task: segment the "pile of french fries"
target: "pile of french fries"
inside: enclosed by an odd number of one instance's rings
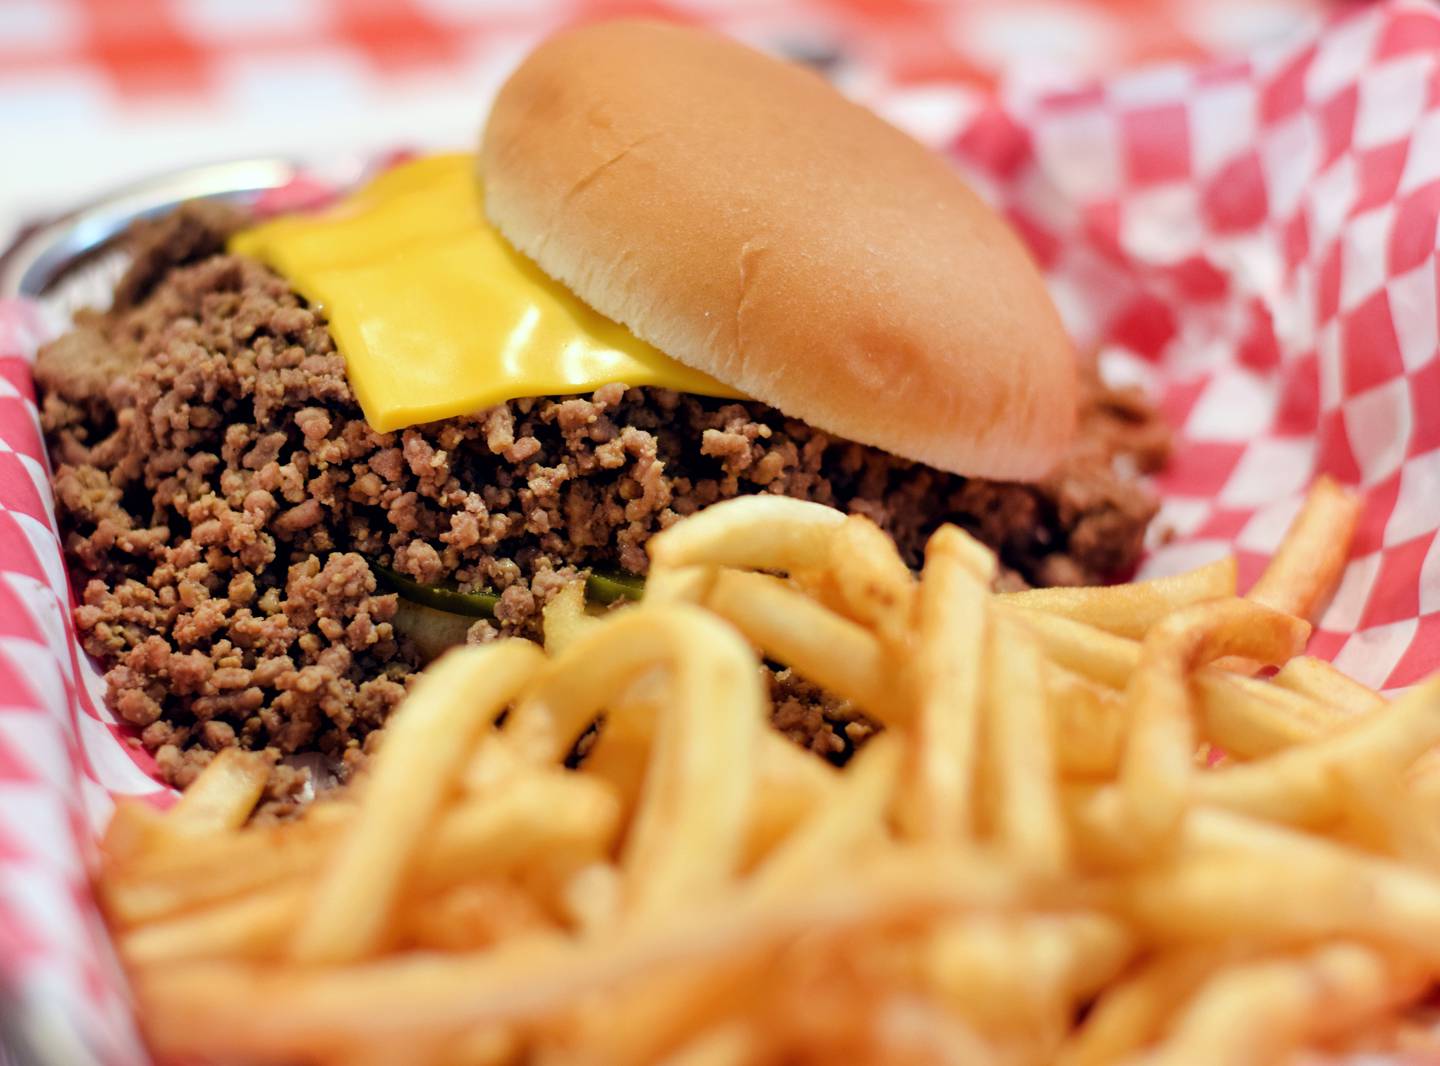
[[[578,587],[547,609],[545,649],[516,640],[450,651],[424,674],[394,717],[365,776],[286,823],[247,825],[270,768],[258,755],[223,752],[169,813],[121,805],[105,840],[100,888],[152,1047],[161,1058],[210,1062],[502,1064],[1059,1063],[1063,1066],[1282,1063],[1304,1054],[1393,1047],[1421,1038],[1406,1014],[1440,974],[1440,680],[1427,681],[1390,702],[1303,653],[1313,614],[1334,588],[1356,520],[1356,501],[1330,483],[1319,483],[1259,584],[1239,598],[1233,559],[1165,579],[1114,587],[993,594],[994,555],[955,527],[936,532],[918,577],[871,522],[786,498],[754,497],[718,504],[657,536],[645,603],[591,618]],[[769,727],[761,658],[781,663],[859,706],[885,727],[842,769],[794,747]]]

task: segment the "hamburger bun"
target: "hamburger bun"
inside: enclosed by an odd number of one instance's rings
[[[502,87],[483,134],[480,161],[488,215],[508,241],[585,302],[676,359],[821,429],[951,472],[990,478],[1039,478],[1058,460],[1074,429],[1076,398],[1074,353],[1036,267],[1013,231],[970,190],[944,160],[805,70],[709,33],[654,22],[619,21],[579,28],[552,38],[533,52]]]

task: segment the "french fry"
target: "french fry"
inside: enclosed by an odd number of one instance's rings
[[[934,1005],[916,997],[895,995],[879,1006],[874,1035],[879,1062],[920,1062],[963,1063],[967,1066],[996,1066],[1025,1060],[1010,1044],[987,1038],[961,1017],[937,1009]]]
[[[1246,758],[1257,757],[1312,738],[1330,729],[1343,718],[1335,709],[1308,696],[1212,667],[1203,667],[1193,673],[1204,735],[1228,752]],[[1140,663],[1140,643],[1060,616],[1002,604],[1001,612],[1011,611],[1033,633],[1051,662],[1073,673],[1114,689],[1124,689]]]
[[[1432,1012],[1417,1011],[1418,1017],[1392,1017],[1384,1027],[1372,1026],[1372,1030],[1379,1029],[1374,1035],[1382,1048],[1392,1050],[1402,1056],[1408,1056],[1422,1063],[1440,1053],[1440,1038],[1434,1031],[1433,1021],[1426,1016]],[[1356,1044],[1363,1048],[1363,1043],[1357,1039]],[[1356,1034],[1362,1037],[1367,1034]]]
[[[936,928],[925,948],[924,963],[927,980],[947,1002],[962,1010],[980,1030],[991,1032],[1050,1024],[1061,1007],[1059,990],[1049,986],[1042,975],[1034,972],[1023,927],[1001,915],[961,916]]]
[[[519,692],[543,661],[539,649],[525,641],[505,641],[485,646],[456,649],[439,659],[414,688],[404,708],[389,723],[384,745],[361,798],[361,808],[344,841],[336,863],[319,886],[292,948],[297,962],[349,962],[372,954],[384,940],[390,911],[406,869],[447,792],[455,785],[472,744]]]
[[[481,1026],[469,1030],[452,1039],[443,1039],[437,1055],[440,1066],[519,1066],[525,1054],[524,1042],[516,1030],[492,1026]],[[379,1061],[392,1063],[409,1055],[413,1057],[413,1046],[399,1049],[400,1053]]]
[[[339,840],[334,827],[350,822],[354,813],[352,806],[337,803],[314,805],[302,820],[217,836],[182,838],[118,869],[101,883],[101,897],[110,921],[122,929],[175,915],[276,885],[291,878],[307,876],[324,867]]]
[[[164,820],[168,831],[190,835],[206,834],[218,830],[236,828],[248,820],[263,792],[270,775],[271,763],[265,755],[236,748],[227,748],[218,753],[186,790]]]
[[[1048,661],[1045,674],[1048,707],[1055,746],[1057,768],[1062,776],[1099,779],[1112,777],[1118,768],[1127,726],[1122,694]]]
[[[1137,843],[1150,846],[1169,835],[1181,819],[1186,804],[1197,739],[1187,673],[1210,660],[1234,654],[1266,663],[1281,663],[1299,652],[1309,635],[1309,624],[1248,600],[1230,599],[1201,602],[1175,611],[1151,629],[1144,641],[1141,661],[1125,692],[1132,727],[1122,758],[1118,784]]]
[[[906,710],[902,697],[886,679],[886,652],[879,640],[862,626],[820,606],[784,582],[770,576],[729,570],[718,573],[705,606],[730,622],[767,654],[809,679],[823,679],[829,689],[886,722],[903,720]]]
[[[1260,758],[1327,734],[1344,724],[1345,715],[1332,706],[1279,686],[1212,667],[1205,667],[1191,675],[1203,737],[1233,757],[1244,759]]]
[[[1440,853],[1428,847],[1424,836],[1419,831],[1423,819],[1416,817],[1404,776],[1372,773],[1368,767],[1360,767],[1356,773],[1340,767],[1331,779],[1336,813],[1335,824],[1324,827],[1327,834],[1359,849],[1401,859],[1405,862],[1432,870],[1436,868],[1434,860]]]
[[[1035,589],[1001,594],[997,599],[1009,605],[1069,618],[1117,635],[1139,640],[1159,620],[1179,608],[1207,600],[1235,596],[1237,564],[1233,556],[1181,574],[1123,585],[1096,587],[1059,587]]]
[[[927,545],[927,555],[932,546],[961,563],[972,576],[989,585],[995,581],[999,568],[999,563],[995,552],[958,526],[946,523],[938,528]]]
[[[808,817],[833,802],[843,783],[841,772],[831,764],[797,747],[772,731],[766,731],[760,736],[759,759],[759,775],[751,808],[751,822],[745,850],[744,869],[752,869],[756,862],[767,855]]]
[[[319,1053],[311,1053],[318,1066],[386,1066],[397,1061],[424,1062],[436,1062],[442,1054],[441,1040],[432,1035],[410,1034],[406,1037],[367,1041],[359,1044],[339,1041]]]
[[[1173,1029],[1150,1060],[1157,1066],[1187,1066],[1194,1063],[1224,1063],[1236,1066],[1257,1066],[1285,1060],[1311,1038],[1360,1024],[1416,992],[1414,979],[1371,947],[1341,942],[1321,947],[1298,958],[1264,960],[1226,970],[1210,980],[1178,1018]]]
[[[1178,1004],[1194,992],[1217,961],[1213,952],[1195,949],[1171,952],[1153,959],[1102,994],[1086,1019],[1063,1046],[1056,1059],[1057,1066],[1104,1066],[1123,1061],[1158,1037]]]
[[[993,595],[994,554],[954,527],[936,531],[918,584],[873,523],[795,501],[726,504],[661,535],[645,604],[591,618],[575,597],[556,599],[546,623],[549,652],[469,649],[429,670],[348,799],[314,805],[289,824],[247,826],[259,763],[226,755],[173,815],[123,804],[104,843],[99,887],[156,1053],[168,1058],[483,1066],[544,1062],[652,1062],[694,1066],[790,1061],[963,1062],[1009,1066],[1277,1062],[1305,1046],[1378,1047],[1440,973],[1440,677],[1389,703],[1318,660],[1296,657],[1309,625],[1260,601],[1314,610],[1345,554],[1332,544],[1303,572],[1324,519],[1345,519],[1348,498],[1322,483],[1252,598],[1235,599],[1230,563],[1139,586]],[[887,725],[838,768],[766,728],[758,647]],[[1231,672],[1258,660],[1286,664],[1272,680]]]
[[[1141,853],[1137,848],[1128,812],[1122,794],[1114,782],[1104,783],[1069,781],[1062,788],[1062,804],[1073,843],[1077,866],[1084,870],[1111,872],[1118,870],[1132,872]]]
[[[1340,487],[1333,479],[1323,475],[1315,481],[1299,514],[1287,532],[1275,556],[1247,595],[1250,599],[1289,614],[1313,621],[1335,589],[1342,575],[1360,513],[1361,504],[1358,496]]]
[[[802,1048],[813,1061],[828,1062],[845,1061],[862,1048],[868,1051],[877,1045],[884,1009],[877,1004],[863,1006],[867,989],[880,996],[895,982],[900,961],[886,951],[882,932],[858,932],[852,947],[813,938],[791,945],[776,958],[771,994],[753,1009],[761,1031],[773,1034],[773,1044]],[[871,981],[845,971],[850,960],[867,962]]]
[[[993,782],[994,800],[990,815],[998,845],[1024,867],[1046,874],[1058,874],[1067,864],[1066,829],[1060,801],[1041,657],[1037,648],[1021,628],[1002,615],[992,621],[992,636],[986,652],[985,731],[987,765]]]
[[[620,703],[607,711],[603,723],[598,729],[583,762],[585,774],[608,782],[618,795],[625,818],[629,820],[639,800],[651,754],[657,714],[657,707],[648,701]]]
[[[1258,757],[1322,734],[1342,719],[1335,709],[1308,696],[1212,667],[1203,667],[1193,673],[1204,735],[1227,751],[1245,758]],[[1140,663],[1140,643],[1070,619],[1004,604],[1001,611],[1011,611],[1033,633],[1052,663],[1096,683],[1116,689],[1124,689]]]
[[[997,613],[1022,623],[1039,643],[1046,656],[1058,665],[1097,682],[1118,689],[1124,689],[1140,663],[1141,651],[1139,642],[1115,635],[1078,621],[1058,615],[1001,602],[995,605]]]
[[[158,1055],[211,1054],[218,1049],[232,1057],[292,1057],[318,1041],[332,1043],[385,1038],[405,1033],[520,1022],[546,1016],[637,975],[669,967],[755,956],[804,933],[846,935],[904,916],[912,919],[1025,900],[1025,879],[978,856],[918,851],[873,861],[844,882],[813,887],[801,901],[727,908],[727,922],[716,922],[708,909],[641,924],[629,930],[577,941],[535,936],[502,944],[488,952],[387,958],[333,968],[275,968],[228,961],[141,968],[134,973],[137,995],[143,1004],[169,1006],[148,1014],[147,1036]]]
[[[633,982],[621,1002],[585,1004],[579,1009],[573,1031],[567,1034],[566,1058],[599,1064],[613,1062],[655,1062],[682,1048],[687,1034],[716,1028],[726,1017],[741,1012],[752,988],[758,983],[760,961],[749,957],[682,972],[663,973]]]
[[[846,518],[841,512],[824,505],[771,494],[758,494],[719,502],[654,536],[647,545],[653,568],[663,570],[699,564],[744,569],[786,571],[827,563],[832,542]]]
[[[975,833],[974,806],[979,749],[982,742],[980,725],[982,673],[987,616],[987,576],[973,574],[966,559],[968,535],[948,525],[931,537],[918,599],[917,647],[913,669],[918,712],[908,756],[910,764],[900,813],[915,838],[938,840],[971,840]]]
[[[547,732],[541,736],[532,730],[548,727],[548,719],[532,719],[526,722],[532,729],[517,728],[512,725],[503,732],[493,730],[482,733],[460,775],[460,787],[467,794],[476,797],[499,795],[516,778],[526,776],[554,764],[559,758],[545,757],[552,739]]]
[[[1282,688],[1299,693],[1349,714],[1361,714],[1380,709],[1386,702],[1377,694],[1349,677],[1327,662],[1308,656],[1298,656],[1285,664],[1273,677],[1273,683]]]
[[[595,935],[614,927],[618,923],[623,897],[623,881],[620,871],[609,862],[596,862],[574,871],[564,885],[558,901],[563,915],[584,935]]]
[[[1424,752],[1440,743],[1440,677],[1413,688],[1391,706],[1364,716],[1347,728],[1308,745],[1294,747],[1256,762],[1220,770],[1195,778],[1192,794],[1197,801],[1293,825],[1312,826],[1332,822],[1341,816],[1344,799],[1333,786],[1341,774],[1353,775],[1365,767],[1372,774],[1398,778]]]
[[[430,843],[418,861],[413,883],[417,891],[433,891],[478,875],[492,878],[505,876],[542,857],[563,855],[589,862],[607,855],[617,840],[620,820],[620,801],[607,782],[577,772],[556,769],[539,771],[517,778],[497,795],[452,806],[435,824]]]
[[[903,757],[900,740],[884,733],[870,742],[856,758],[857,763],[828,805],[813,814],[755,870],[749,889],[762,898],[783,898],[785,893],[812,883],[837,855],[852,854],[867,842],[879,838]]]
[[[684,1046],[662,1060],[659,1066],[744,1066],[751,1061],[756,1049],[756,1039],[751,1030],[741,1023],[732,1022],[716,1026],[698,1035]]]
[[[680,973],[664,974],[632,983],[620,1003],[587,1005],[577,1012],[577,1021],[569,1033],[561,1060],[592,1063],[669,1061],[673,1056],[698,1056],[700,1061],[722,1052],[755,1054],[753,1029],[741,1028],[747,1038],[744,1042],[698,1048],[686,1045],[687,1035],[723,1027],[726,1018],[740,1012],[757,980],[758,962],[749,958]]]
[[[165,815],[149,803],[136,799],[122,797],[117,801],[114,812],[101,838],[100,849],[110,869],[117,873],[122,872],[139,858],[147,854],[159,839],[166,835]]]
[[[611,623],[576,642],[538,680],[507,726],[544,739],[547,759],[560,759],[584,727],[639,674],[657,666],[667,666],[672,682],[669,711],[657,721],[654,751],[622,859],[628,882],[629,907],[638,912],[674,904],[721,881],[740,864],[753,789],[753,768],[763,717],[764,696],[753,656],[734,630],[691,605],[648,606],[620,613]]]
[[[1335,829],[1336,836],[1361,848],[1397,858],[1412,866],[1434,873],[1440,873],[1440,807],[1432,796],[1417,792],[1411,782],[1401,775],[1372,773],[1369,767],[1360,767],[1354,772],[1342,771],[1335,776],[1334,788],[1341,798],[1341,817]]]
[[[549,655],[559,654],[589,628],[599,623],[598,619],[589,616],[586,611],[585,585],[579,581],[572,581],[561,589],[545,606],[542,613],[543,644]]]
[[[278,957],[297,924],[309,898],[310,888],[294,880],[209,907],[138,927],[120,938],[117,948],[130,965],[146,966],[218,958],[261,959]]]
[[[651,762],[622,857],[630,914],[651,914],[717,891],[741,864],[754,787],[754,765],[764,720],[764,697],[751,654],[734,632],[703,614],[677,611],[671,619],[656,613],[653,623],[687,642],[674,661],[674,687],[670,712],[659,719]],[[695,654],[695,647],[707,647],[706,654]]]
[[[1027,916],[965,915],[937,927],[924,947],[927,979],[957,1008],[973,1020],[982,1031],[993,1033],[1050,1026],[1061,1018],[1066,1027],[1078,1001],[1096,992],[1115,978],[1132,958],[1135,946],[1133,936],[1119,920],[1099,913],[1083,913]]]
[[[718,568],[704,565],[691,565],[666,568],[654,567],[647,578],[645,588],[645,601],[652,605],[679,603],[700,604],[706,598]]]
[[[301,905],[293,887],[309,879],[335,848],[352,812],[316,806],[301,821],[245,832],[229,850],[207,848],[208,841],[196,841],[185,865],[174,864],[168,852],[153,857],[151,866],[126,878],[105,881],[107,912],[145,935],[122,939],[122,945],[135,944],[145,957],[192,958],[221,953],[216,943],[234,944],[253,923],[271,929],[284,899]],[[618,805],[603,783],[555,769],[551,779],[521,779],[490,803],[462,805],[447,813],[436,828],[432,844],[419,859],[416,878],[421,887],[447,885],[466,875],[503,876],[544,854],[601,855],[612,845],[618,822]],[[272,955],[267,935],[257,931],[248,951]]]
[[[1325,840],[1224,812],[1198,809],[1187,820],[1184,837],[1198,852],[1169,866],[1137,874],[1126,888],[1126,908],[1147,933],[1172,944],[1242,937],[1260,946],[1283,947],[1327,938],[1360,939],[1413,956],[1432,966],[1440,962],[1440,878]]]
[[[829,569],[834,578],[838,598],[844,605],[846,615],[873,630],[882,641],[893,649],[903,649],[910,637],[916,583],[914,577],[901,559],[891,539],[873,521],[860,515],[850,515],[834,532],[830,546]]]
[[[585,634],[538,675],[508,719],[502,736],[517,733],[527,747],[526,755],[538,763],[554,763],[566,757],[581,734],[610,702],[627,697],[630,686],[652,670],[673,670],[682,659],[702,657],[704,644],[699,649],[686,642],[696,629],[714,638],[727,652],[735,649],[732,630],[695,606],[684,604],[648,605],[622,610],[607,619],[605,627]],[[747,663],[755,664],[747,650]],[[662,682],[673,687],[673,679]]]
[[[396,938],[398,942],[423,950],[448,951],[473,951],[487,949],[505,940],[544,935],[557,929],[538,896],[511,880],[473,878],[435,893],[404,901],[396,916]]]
[[[1408,776],[1410,791],[1419,805],[1433,808],[1440,803],[1440,751],[1430,751],[1416,761]]]

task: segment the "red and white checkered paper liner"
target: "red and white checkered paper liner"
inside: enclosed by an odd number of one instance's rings
[[[1146,575],[1179,570],[1234,550],[1246,581],[1259,572],[1317,473],[1326,472],[1364,492],[1367,509],[1344,580],[1310,649],[1372,686],[1399,688],[1440,667],[1440,328],[1436,242],[1440,203],[1440,11],[1420,2],[1392,2],[1349,13],[1315,39],[1232,64],[1158,69],[1055,95],[985,101],[963,90],[870,88],[870,102],[951,153],[984,193],[1007,212],[1029,241],[1080,344],[1101,344],[1107,374],[1149,385],[1180,434],[1175,459],[1158,484],[1166,503],[1157,527],[1175,533],[1144,565]],[[100,702],[95,672],[74,643],[29,370],[35,348],[53,328],[33,306],[0,302],[0,978],[50,1031],[117,1063],[139,1058],[125,997],[85,882],[92,827],[108,813],[111,794],[158,794]]]

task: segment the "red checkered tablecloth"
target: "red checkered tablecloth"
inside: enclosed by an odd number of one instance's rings
[[[1367,507],[1353,558],[1310,649],[1374,686],[1401,687],[1440,667],[1440,291],[1436,247],[1440,200],[1440,9],[1417,0],[1345,8],[1332,24],[1222,60],[1194,60],[1200,37],[1171,30],[1162,43],[1113,50],[1121,58],[1158,49],[1190,60],[1101,79],[1017,77],[990,94],[974,76],[986,66],[973,38],[949,32],[956,10],[906,3],[889,23],[879,4],[835,3],[717,12],[698,2],[668,8],[777,44],[841,47],[840,74],[848,89],[952,155],[981,191],[1008,214],[1030,243],[1079,344],[1100,346],[1106,375],[1148,384],[1180,434],[1175,461],[1158,483],[1166,502],[1145,574],[1178,570],[1234,550],[1248,581],[1274,548],[1314,474],[1325,471],[1363,491]],[[56,1061],[139,1061],[127,1006],[84,880],[90,828],[107,814],[113,793],[155,793],[98,699],[94,672],[74,645],[28,366],[36,345],[57,328],[33,304],[0,303],[0,984],[23,1008],[31,1040],[61,1048]],[[489,85],[535,25],[514,22],[495,53],[426,31],[442,1],[379,18],[358,17],[343,46],[365,56],[384,26],[402,27],[407,49],[429,61],[458,47]],[[106,56],[98,66],[107,91],[143,110],[164,94],[212,92],[217,51],[234,56],[229,45],[198,48],[179,72],[146,79],[143,47]],[[58,44],[47,59],[30,59],[24,77],[39,78],[70,54]],[[140,24],[186,6],[136,3]],[[1100,9],[1063,8],[1048,32]],[[544,18],[564,18],[570,7],[541,5]],[[116,19],[107,4],[69,5]],[[273,19],[296,18],[291,5],[274,3]],[[1143,8],[1108,4],[1102,19]],[[283,35],[247,47],[272,53]],[[0,57],[0,80],[18,76]]]
[[[841,81],[861,89],[879,79],[917,89],[992,83],[1003,69],[1008,84],[1070,83],[1144,61],[1190,60],[1282,38],[1319,22],[1320,13],[1343,0],[717,0],[0,0],[0,144],[8,148],[0,175],[0,244],[27,216],[68,206],[113,184],[188,163],[249,155],[375,151],[397,144],[467,145],[498,78],[539,35],[575,19],[639,13],[713,24],[753,42],[822,59]]]

